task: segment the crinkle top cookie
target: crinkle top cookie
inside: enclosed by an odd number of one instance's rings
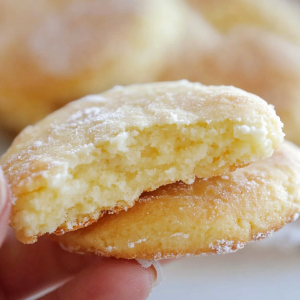
[[[1,159],[1,164],[10,184],[14,201],[11,219],[11,224],[20,240],[26,243],[36,242],[38,236],[48,233],[61,233],[84,227],[96,221],[105,211],[114,212],[131,207],[142,192],[153,190],[163,185],[180,180],[190,184],[196,178],[216,176],[246,165],[259,159],[271,156],[273,152],[283,142],[282,124],[274,109],[259,97],[232,87],[224,87],[204,86],[198,83],[179,81],[133,85],[125,87],[116,87],[102,94],[89,96],[68,105],[49,116],[34,126],[28,127],[18,136],[11,147]]]

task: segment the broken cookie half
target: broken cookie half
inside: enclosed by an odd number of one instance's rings
[[[114,213],[132,207],[144,191],[152,191],[164,185],[180,181],[192,184],[196,178],[205,178],[222,175],[266,157],[270,157],[283,141],[282,123],[272,107],[259,97],[236,88],[205,86],[185,81],[133,85],[126,87],[116,87],[102,94],[89,96],[69,104],[33,126],[27,127],[15,140],[13,144],[0,161],[11,188],[14,203],[11,218],[11,224],[19,240],[25,243],[34,243],[40,235],[53,233],[60,234],[87,226],[96,221],[106,212]]]

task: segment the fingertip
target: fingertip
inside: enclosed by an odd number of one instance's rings
[[[143,268],[147,269],[151,277],[152,281],[152,288],[157,286],[161,284],[164,278],[163,275],[163,271],[161,263],[159,261],[151,260],[144,260],[138,259],[136,260]],[[164,261],[161,262],[164,263]]]
[[[115,299],[114,296],[117,299],[132,300],[137,300],[148,299],[149,296],[152,290],[153,284],[156,280],[156,270],[152,268],[146,268],[142,267],[139,263],[134,260],[116,259],[104,259],[101,261],[100,272],[105,274],[106,279],[105,286],[107,287],[107,291],[113,291],[114,295],[110,298],[107,293],[107,299]]]
[[[61,245],[47,237],[42,237],[41,240],[44,238],[45,245],[47,247],[51,246],[51,252],[53,256],[56,266],[56,268],[60,274],[75,274],[84,269],[90,266],[98,257],[93,254],[88,254],[82,255],[74,253],[68,251]]]
[[[113,299],[132,300],[147,300],[152,290],[153,281],[156,281],[156,271],[151,268],[144,268],[134,260],[112,259],[97,258],[91,266],[82,272],[76,277],[65,285],[52,293],[42,298],[43,300],[62,299],[70,299],[74,300],[89,299],[93,300],[94,299],[109,300]]]
[[[148,268],[146,268],[146,270],[148,273],[149,274],[152,286],[152,288],[156,286],[157,286],[158,273],[156,268],[152,265]]]

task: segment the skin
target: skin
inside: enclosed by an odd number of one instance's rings
[[[156,279],[156,270],[152,267],[145,269],[140,264],[135,261],[111,259],[106,259],[94,256],[78,255],[69,253],[61,249],[59,245],[46,238],[41,238],[38,243],[31,245],[23,245],[15,239],[12,231],[8,229],[8,223],[11,203],[10,202],[7,184],[0,167],[0,289],[0,300],[14,300],[23,299],[54,285],[60,285],[55,290],[40,298],[40,300],[80,300],[84,299],[97,300],[140,300],[147,299],[151,292],[153,283]]]

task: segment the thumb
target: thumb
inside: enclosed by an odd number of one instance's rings
[[[10,206],[9,195],[8,190],[7,183],[2,170],[0,166],[0,246],[1,246],[6,234],[8,223],[10,210]]]

